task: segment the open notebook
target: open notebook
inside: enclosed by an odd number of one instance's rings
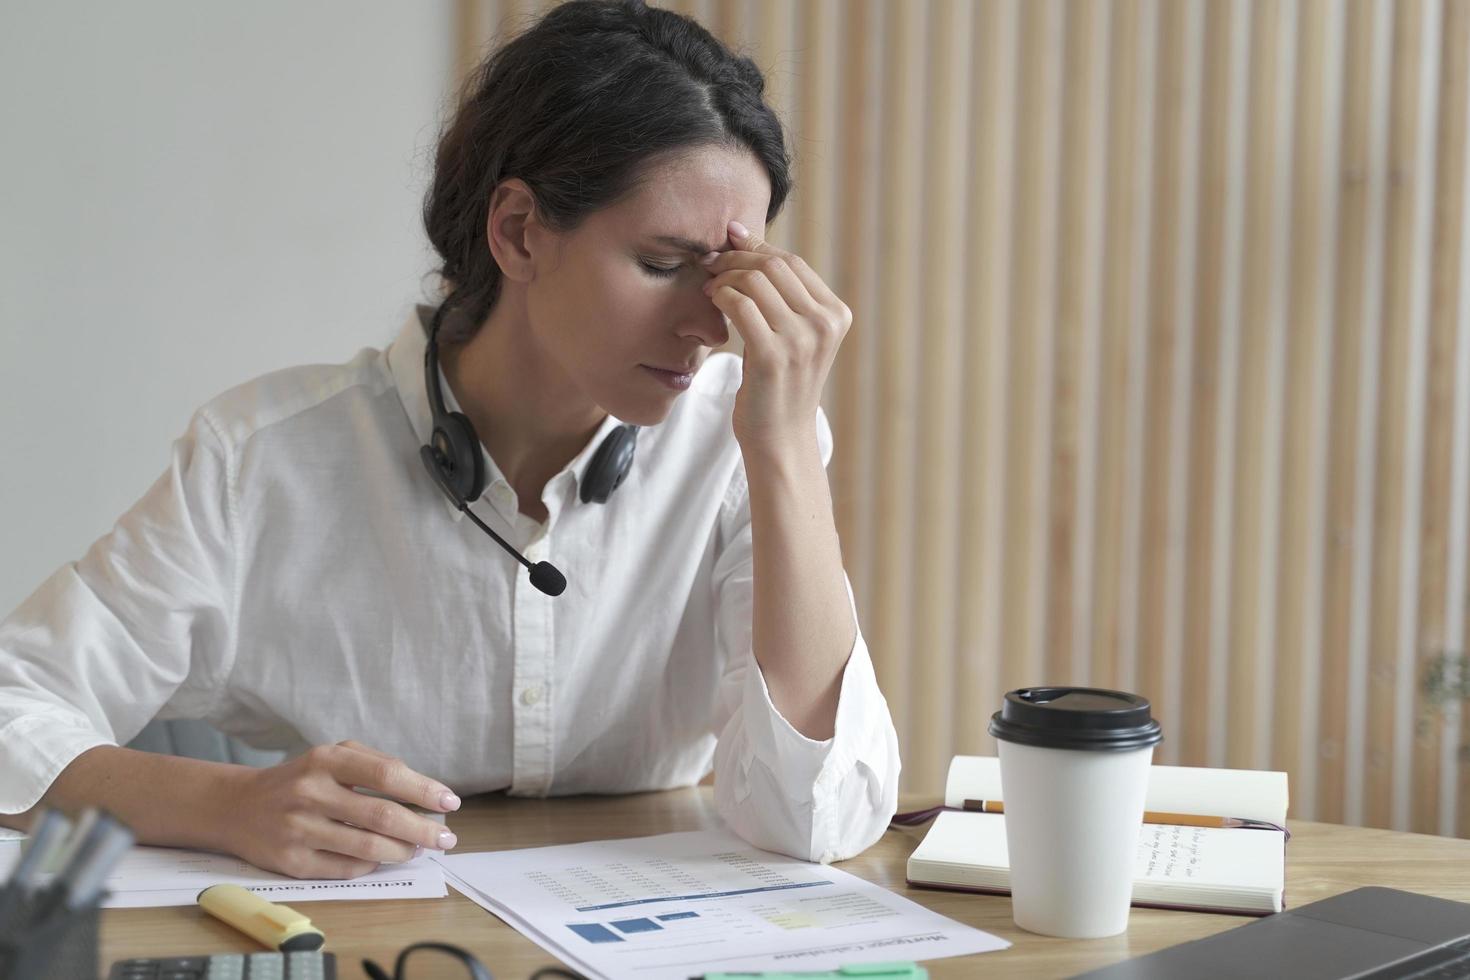
[[[1134,905],[1261,916],[1283,910],[1285,832],[1278,830],[1144,824],[1140,838],[1133,894]],[[911,885],[1008,894],[1009,890],[1004,814],[977,812],[943,812],[908,861],[907,878]],[[1287,807],[1286,773],[1153,766],[1145,809],[1173,813],[1239,817],[1284,826]],[[945,804],[962,808],[967,801],[1002,800],[997,758],[959,756],[951,763]]]

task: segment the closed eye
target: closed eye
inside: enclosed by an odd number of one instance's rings
[[[665,278],[670,277],[677,273],[681,267],[680,265],[669,267],[654,265],[640,260],[640,264],[645,271],[649,274],[656,277]]]

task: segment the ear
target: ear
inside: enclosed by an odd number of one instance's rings
[[[528,185],[519,178],[510,178],[498,185],[492,193],[488,211],[486,233],[491,252],[504,276],[512,281],[529,282],[534,278],[540,243],[544,241],[544,229],[539,221],[535,197]]]

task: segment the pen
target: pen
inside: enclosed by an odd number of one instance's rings
[[[91,839],[97,822],[100,818],[100,810],[88,807],[78,816],[68,838],[58,847],[56,852],[47,863],[47,867],[57,871],[58,875],[73,861],[77,854]]]
[[[104,813],[97,823],[99,834],[88,849],[79,853],[65,880],[65,907],[72,911],[82,910],[96,903],[102,894],[105,882],[117,863],[133,846],[134,836],[128,828]]]
[[[105,879],[118,859],[133,844],[133,835],[126,827],[106,813],[96,809],[87,809],[65,847],[65,860],[61,869],[47,888],[37,896],[28,918],[31,925],[42,923],[64,910],[79,911],[99,896]]]
[[[0,889],[0,936],[7,936],[22,928],[32,917],[32,907],[40,888],[39,879],[65,840],[70,826],[70,820],[57,810],[47,808],[40,811],[33,821],[19,861],[8,879]]]
[[[887,962],[885,963],[857,964],[845,966],[833,971],[795,972],[774,971],[770,972],[713,972],[704,974],[691,980],[794,980],[851,980],[856,977],[865,980],[928,980],[927,970],[913,962]]]
[[[313,926],[308,918],[285,905],[275,904],[238,885],[218,884],[205,889],[198,895],[198,902],[206,911],[273,950],[285,952],[310,951],[320,949],[325,941],[324,934]]]
[[[1214,816],[1155,811],[1144,811],[1143,823],[1223,828],[1267,829],[1284,830],[1284,828],[1272,823],[1248,818]],[[1000,801],[965,799],[961,809],[972,812],[1004,813],[1004,803]]]
[[[39,877],[66,838],[70,825],[68,818],[58,810],[48,808],[41,811],[32,822],[28,838],[23,846],[21,859],[11,875],[10,883],[26,894],[34,891]]]

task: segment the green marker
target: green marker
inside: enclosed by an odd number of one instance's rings
[[[835,971],[797,972],[712,972],[691,980],[781,980],[852,980],[857,977],[866,980],[929,980],[927,970],[913,962],[889,962],[845,966]]]

